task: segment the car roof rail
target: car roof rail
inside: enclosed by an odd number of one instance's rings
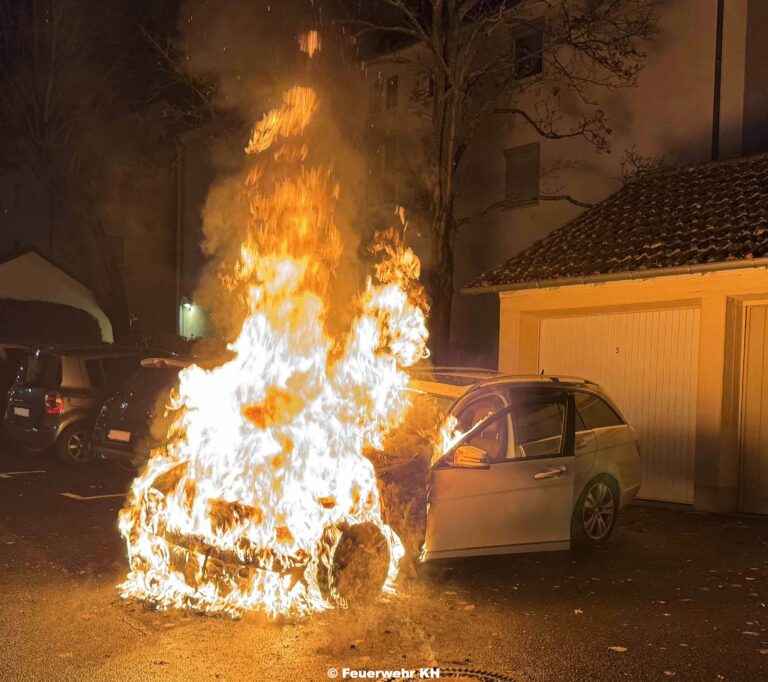
[[[140,366],[147,368],[164,368],[173,367],[184,368],[192,364],[192,360],[187,360],[180,358],[158,357],[150,357],[148,358],[143,358],[140,362]]]
[[[571,376],[567,375],[521,374],[503,374],[480,382],[472,388],[473,391],[486,387],[496,385],[510,384],[519,382],[522,383],[528,382],[542,384],[561,384],[598,385],[593,382],[582,377]]]
[[[77,356],[84,356],[93,355],[94,357],[136,355],[165,357],[172,358],[179,357],[175,352],[154,348],[149,348],[137,346],[119,345],[106,343],[100,344],[36,344],[29,350],[46,352],[58,355]]]
[[[500,371],[493,369],[487,369],[484,367],[460,367],[439,366],[435,367],[410,367],[407,371],[411,374],[442,374],[446,376],[486,376],[491,377],[502,376]]]

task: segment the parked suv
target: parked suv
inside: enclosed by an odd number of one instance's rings
[[[7,407],[7,395],[9,390],[14,383],[17,376],[19,368],[22,362],[29,350],[30,346],[21,343],[13,342],[0,342],[0,412],[5,416]]]
[[[96,455],[112,462],[125,471],[137,471],[147,462],[151,449],[161,444],[170,424],[170,417],[165,414],[170,393],[177,384],[180,370],[189,365],[191,361],[172,358],[146,358],[141,361],[141,368],[122,386],[104,402],[95,423],[92,439],[92,446]]]
[[[566,549],[572,545],[592,545],[604,543],[612,533],[619,510],[635,498],[641,484],[640,448],[635,432],[604,392],[594,383],[578,378],[547,376],[499,376],[482,380],[462,380],[461,372],[443,373],[450,378],[420,376],[411,385],[442,400],[458,395],[448,413],[456,420],[457,435],[454,444],[433,461],[428,477],[426,531],[423,560],[455,557]]]
[[[104,399],[113,392],[138,369],[142,358],[171,355],[147,349],[104,346],[88,347],[38,346],[28,353],[21,365],[16,381],[8,393],[8,406],[5,418],[5,432],[8,438],[30,452],[40,452],[52,447],[59,458],[69,465],[80,465],[95,457],[91,445],[91,433],[94,421]]]

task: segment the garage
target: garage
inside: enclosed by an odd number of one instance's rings
[[[693,505],[696,510],[768,515],[768,154],[732,160],[666,169],[641,175],[614,194],[465,286],[462,293],[499,296],[498,369],[509,374],[566,374],[586,377],[603,386],[639,434],[645,478],[640,493],[646,499]]]
[[[638,433],[643,460],[644,482],[639,495],[645,499],[693,504],[699,314],[697,307],[662,310],[608,313],[542,318],[540,324],[538,371],[548,374],[582,376],[600,384],[615,401]]]
[[[747,306],[745,318],[745,339],[743,359],[743,371],[740,430],[740,481],[739,510],[749,513],[768,514],[768,306],[764,304]]]

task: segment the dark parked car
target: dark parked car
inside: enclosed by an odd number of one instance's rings
[[[151,449],[159,445],[167,432],[170,419],[165,410],[171,391],[177,383],[180,370],[190,362],[172,358],[148,358],[141,361],[142,367],[113,395],[105,401],[95,423],[92,439],[93,450],[101,458],[110,460],[126,471],[139,470],[147,461]]]
[[[29,345],[12,342],[0,342],[0,413],[6,414],[8,392],[14,383],[18,374],[19,367],[29,350]]]
[[[5,418],[5,431],[7,438],[29,452],[40,452],[52,447],[60,459],[69,465],[80,465],[95,457],[90,442],[94,421],[104,400],[137,371],[143,358],[169,354],[147,349],[106,346],[85,347],[41,346],[30,351],[22,363],[16,380],[8,394],[8,406]]]

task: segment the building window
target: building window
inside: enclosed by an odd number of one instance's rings
[[[540,176],[540,150],[539,143],[537,142],[505,150],[506,166],[506,186],[505,199],[511,204],[528,204],[536,201],[540,192],[539,186]]]
[[[382,110],[383,102],[383,83],[380,73],[369,87],[369,107],[370,113],[377,113]]]
[[[385,105],[387,109],[396,108],[397,104],[398,78],[397,74],[388,78],[386,82],[386,88]]]
[[[534,29],[531,29],[519,35],[514,42],[514,54],[515,74],[517,79],[521,80],[537,76],[541,74],[543,69],[543,50],[544,46],[543,31]]]

